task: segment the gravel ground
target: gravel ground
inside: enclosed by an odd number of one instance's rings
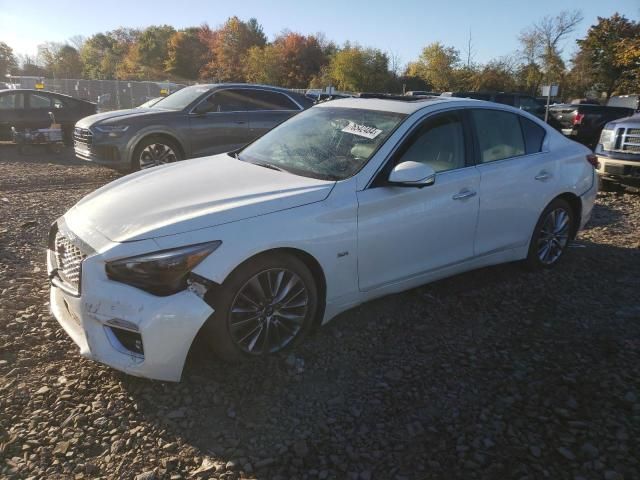
[[[0,145],[0,478],[97,479],[281,478],[356,479],[469,478],[640,479],[640,195],[600,193],[593,219],[558,270],[531,274],[514,264],[476,271],[372,302],[342,314],[289,355],[231,368],[211,359],[202,347],[194,347],[180,385],[133,378],[79,357],[77,349],[49,313],[45,260],[46,233],[51,222],[87,193],[119,175],[108,170],[73,161],[71,152],[48,156],[39,152],[20,159],[11,147]]]

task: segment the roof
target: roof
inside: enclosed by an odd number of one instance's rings
[[[338,99],[316,105],[314,108],[339,107],[348,108],[356,108],[401,113],[409,115],[421,109],[436,105],[441,105],[445,103],[460,102],[482,102],[477,100],[471,100],[466,98],[448,97],[412,97],[408,96],[401,100],[390,98],[352,98]]]

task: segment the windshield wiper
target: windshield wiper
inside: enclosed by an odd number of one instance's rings
[[[283,169],[282,168],[270,163],[257,161],[252,161],[254,162],[248,162],[257,165],[274,170],[283,172],[287,171]]]

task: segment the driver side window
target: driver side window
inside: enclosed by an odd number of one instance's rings
[[[398,158],[396,164],[408,161],[424,163],[432,167],[436,173],[465,167],[465,150],[462,118],[455,112],[440,114],[435,118],[428,121],[415,132],[414,132]]]

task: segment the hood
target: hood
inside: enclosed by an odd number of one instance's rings
[[[627,117],[616,119],[607,123],[604,128],[613,129],[619,126],[625,127],[631,124],[640,124],[640,112],[635,114]]]
[[[167,110],[147,108],[133,108],[135,109],[130,109],[111,111],[99,113],[83,118],[76,123],[76,126],[80,128],[88,128],[97,124],[104,123],[120,123],[120,120],[127,120],[122,117],[133,118],[141,116],[152,117],[156,117],[177,112]]]
[[[249,218],[324,200],[336,182],[313,179],[273,170],[241,161],[224,154],[210,157],[199,158],[154,168],[123,177],[91,193],[75,205],[65,216],[68,220],[88,226],[113,241],[120,242],[140,240],[182,233]]]

